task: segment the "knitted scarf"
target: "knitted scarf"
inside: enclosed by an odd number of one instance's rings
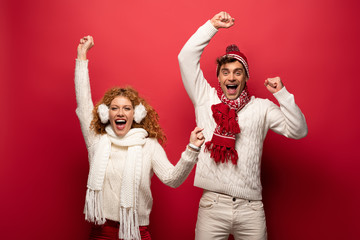
[[[205,151],[209,151],[211,158],[213,158],[216,163],[225,162],[229,160],[235,165],[237,164],[238,156],[237,152],[235,149],[235,138],[236,134],[240,133],[240,128],[238,122],[238,118],[237,114],[250,100],[250,96],[246,85],[238,98],[234,100],[230,100],[226,97],[221,88],[219,83],[217,90],[218,96],[222,103],[212,105],[213,117],[217,125],[214,131],[213,136],[211,140],[205,143]]]
[[[85,214],[85,219],[96,224],[104,224],[106,220],[103,213],[102,188],[106,170],[111,150],[111,144],[128,147],[127,155],[122,178],[120,196],[120,215],[119,238],[126,240],[134,239],[139,240],[141,239],[139,229],[137,209],[136,210],[139,186],[141,177],[142,157],[142,147],[145,143],[145,139],[148,134],[143,128],[133,128],[123,137],[117,137],[110,125],[109,124],[106,128],[107,134],[102,135],[98,144],[96,147],[93,161],[90,165],[87,187],[86,200],[84,212]]]

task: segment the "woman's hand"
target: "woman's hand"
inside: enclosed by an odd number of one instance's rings
[[[87,53],[94,45],[94,41],[92,36],[88,35],[80,39],[80,42],[77,48],[77,59],[82,60],[87,60]]]
[[[204,130],[201,128],[197,127],[191,132],[190,139],[190,144],[191,144],[199,148],[201,147],[205,140],[205,139],[202,132]]]

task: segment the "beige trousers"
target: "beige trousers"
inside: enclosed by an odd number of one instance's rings
[[[195,240],[227,240],[229,235],[232,234],[236,240],[266,240],[267,238],[265,215],[262,201],[252,201],[233,197],[226,195],[204,190],[203,194],[200,200],[198,215],[195,232]]]

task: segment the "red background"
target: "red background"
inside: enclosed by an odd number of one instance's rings
[[[262,169],[263,192],[269,239],[355,239],[358,235],[360,191],[358,186],[360,165],[359,142],[359,57],[360,51],[359,2],[354,0],[285,1],[281,0],[235,1],[191,0],[175,1],[123,1],[119,0],[97,1],[48,1],[44,0],[24,1],[4,1],[0,2],[0,68],[1,140],[0,185],[1,189],[0,208],[1,239],[88,239],[89,225],[82,214],[88,169],[87,153],[75,112],[76,105],[73,80],[77,43],[82,36],[92,34],[96,44],[90,53],[90,75],[94,102],[98,101],[106,90],[115,85],[133,85],[160,113],[161,123],[169,139],[166,150],[172,163],[176,163],[188,140],[190,131],[195,127],[193,107],[182,85],[177,59],[177,55],[186,41],[197,28],[219,11],[226,10],[236,19],[236,25],[228,30],[221,30],[206,49],[201,62],[206,78],[215,86],[215,58],[223,53],[227,44],[236,43],[248,56],[252,78],[248,81],[250,91],[259,97],[274,99],[262,84],[265,78],[279,75],[289,91],[293,93],[308,121],[309,135],[303,140],[290,140],[270,132],[265,142]],[[164,185],[154,176],[152,183],[154,202],[150,225],[153,239],[193,239],[198,205],[201,190],[193,186],[194,170],[184,184],[175,190]]]

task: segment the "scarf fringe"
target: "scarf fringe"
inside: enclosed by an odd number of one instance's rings
[[[223,162],[221,163],[227,162],[230,160],[235,165],[237,164],[238,156],[237,152],[234,147],[229,148],[229,147],[218,145],[217,145],[210,141],[209,141],[205,143],[205,151],[210,152],[210,157],[213,158],[216,163],[218,163]]]
[[[139,229],[138,218],[137,211],[132,208],[121,208],[120,211],[120,218],[119,233],[119,237],[120,239],[129,240],[141,240],[141,237]]]
[[[105,219],[103,212],[102,206],[103,202],[102,195],[102,191],[96,190],[87,189],[86,196],[84,212],[85,214],[85,219],[90,222],[92,222],[98,225],[100,225],[104,224],[106,220]]]

